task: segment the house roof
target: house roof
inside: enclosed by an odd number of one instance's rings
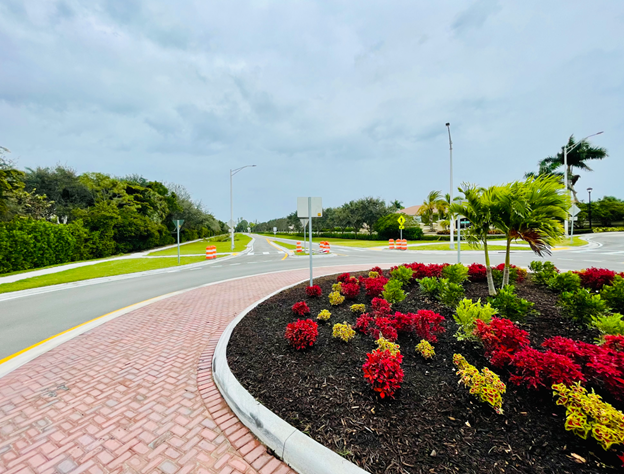
[[[416,216],[418,214],[418,210],[423,206],[421,205],[414,205],[416,206],[411,206],[400,210],[399,212],[412,216]]]

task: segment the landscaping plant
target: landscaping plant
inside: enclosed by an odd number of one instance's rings
[[[590,267],[579,272],[576,272],[579,276],[581,280],[581,286],[590,290],[599,291],[606,285],[611,285],[616,275],[614,271],[601,268]]]
[[[602,336],[598,342],[602,342],[602,341],[606,335],[624,335],[624,322],[622,314],[616,313],[612,314],[597,316],[592,319],[591,325],[600,331],[601,335]]]
[[[350,309],[352,313],[358,313],[362,314],[366,312],[366,308],[365,304],[354,304],[350,306]]]
[[[306,292],[307,296],[312,297],[318,297],[322,295],[322,291],[321,287],[317,285],[312,285],[314,286],[307,286],[306,288]]]
[[[422,357],[426,359],[430,359],[434,357],[435,355],[435,351],[433,347],[428,341],[423,339],[417,345],[415,349]]]
[[[339,292],[340,294],[342,287],[342,283],[339,282],[332,285],[332,292]]]
[[[527,315],[533,311],[534,303],[530,302],[525,299],[518,297],[515,293],[515,286],[510,284],[499,290],[496,296],[487,298],[492,307],[496,309],[498,313],[513,321],[524,321]]]
[[[374,340],[378,340],[381,335],[386,339],[392,342],[396,341],[398,337],[398,334],[395,328],[391,319],[387,317],[377,317],[374,321],[374,325],[369,325],[368,334],[372,336]]]
[[[303,316],[307,314],[310,314],[310,309],[307,304],[303,301],[302,301],[295,303],[292,307],[292,309],[293,313],[299,316]]]
[[[354,328],[358,331],[364,334],[368,334],[369,330],[369,326],[374,325],[375,318],[371,316],[367,313],[365,313],[358,317],[355,324]]]
[[[419,286],[421,291],[426,294],[432,297],[437,298],[441,286],[438,279],[434,277],[423,277],[419,282]]]
[[[442,269],[442,277],[453,283],[457,284],[461,284],[468,280],[468,268],[460,263],[456,264],[447,266]]]
[[[388,301],[382,298],[374,298],[371,303],[374,314],[376,317],[381,316],[388,316],[391,311],[391,307]]]
[[[370,271],[368,275],[368,277],[372,279],[377,278],[379,277],[380,273],[376,271]]]
[[[600,292],[600,296],[611,309],[619,313],[624,313],[624,279],[621,275],[616,275],[613,280],[611,285],[604,285]]]
[[[559,271],[552,262],[548,261],[543,262],[539,261],[533,261],[529,264],[529,268],[532,272],[532,279],[536,284],[540,285],[547,286],[551,278],[560,272]]]
[[[593,294],[588,290],[584,288],[580,288],[573,292],[563,292],[557,304],[562,307],[567,316],[580,323],[588,325],[591,324],[592,320],[607,313],[607,305],[601,298],[599,294]]]
[[[351,340],[355,337],[355,332],[350,324],[349,325],[346,321],[342,324],[338,323],[333,326],[332,336],[335,338],[338,338],[345,342],[349,342]]]
[[[331,312],[325,309],[324,309],[317,315],[317,319],[322,321],[326,321],[330,319],[331,315]]]
[[[382,336],[376,341],[377,347],[376,351],[382,352],[389,351],[393,356],[399,354],[400,354],[400,346],[393,342],[389,341]]]
[[[485,355],[494,367],[504,367],[510,363],[514,354],[521,349],[529,345],[529,340],[527,332],[517,327],[513,322],[508,319],[492,317],[490,322],[486,323],[480,320],[476,320],[474,334],[483,345],[485,349]]]
[[[390,270],[391,280],[397,280],[401,282],[402,286],[405,286],[411,280],[414,273],[412,269],[406,266],[402,265]]]
[[[341,292],[347,299],[351,300],[356,299],[360,292],[360,287],[359,283],[353,282],[349,282],[347,283],[342,283]]]
[[[329,294],[329,301],[332,306],[337,306],[341,304],[345,301],[345,297],[341,295],[338,291],[334,291]]]
[[[286,328],[285,335],[286,338],[293,347],[298,350],[304,349],[313,345],[318,337],[318,324],[310,319],[305,320],[300,320],[288,324]]]
[[[610,350],[617,352],[624,352],[624,335],[605,335],[604,340],[603,347]]]
[[[350,280],[351,276],[349,273],[344,273],[337,276],[337,282],[342,283],[348,282]]]
[[[411,313],[404,314],[396,311],[392,318],[392,322],[394,326],[398,333],[405,333],[403,334],[411,333],[413,330],[414,319],[415,315]]]
[[[440,285],[440,289],[439,293],[437,297],[441,303],[448,307],[452,308],[456,307],[459,302],[464,298],[465,293],[464,288],[459,284],[453,283],[444,278],[439,280]]]
[[[445,328],[441,326],[442,322],[446,319],[443,316],[430,310],[419,310],[416,314],[412,315],[412,326],[413,330],[419,338],[423,339],[430,342],[434,343],[438,342],[437,335],[445,332]]]
[[[373,390],[379,394],[380,398],[390,397],[393,398],[396,391],[399,389],[404,377],[404,373],[401,367],[403,356],[399,353],[392,355],[390,351],[375,351],[367,354],[367,360],[362,366],[364,377],[371,385]]]
[[[541,352],[531,347],[524,347],[514,354],[511,361],[511,366],[513,373],[510,377],[509,381],[518,386],[522,385],[531,389],[547,388],[556,383],[562,383],[569,385],[578,381],[584,382],[585,378],[579,365],[572,361],[569,357],[550,351]]]
[[[486,269],[485,265],[474,263],[468,266],[468,277],[471,282],[475,282],[486,281]]]
[[[402,301],[405,299],[406,295],[402,288],[403,286],[400,280],[392,279],[385,284],[382,294],[383,298],[391,304],[397,303]]]
[[[498,312],[488,303],[482,306],[480,299],[475,302],[469,299],[463,299],[457,306],[453,317],[459,328],[455,335],[459,341],[466,340],[476,340],[474,333],[476,325],[476,321],[480,320],[485,323],[489,323],[493,316]]]
[[[565,272],[563,273],[555,273],[546,283],[548,287],[554,291],[561,293],[562,292],[573,292],[577,290],[581,287],[581,279],[579,275],[573,272]]]
[[[453,360],[458,369],[457,373],[460,377],[460,382],[470,388],[470,393],[474,395],[482,401],[491,405],[497,414],[503,414],[502,403],[502,396],[506,391],[506,386],[495,373],[491,372],[488,368],[484,368],[481,373],[473,366],[468,363],[462,355],[454,353]]]
[[[375,298],[380,296],[384,290],[384,287],[388,281],[384,276],[378,276],[380,277],[363,279],[362,281],[364,285],[366,292],[366,296],[371,298]]]

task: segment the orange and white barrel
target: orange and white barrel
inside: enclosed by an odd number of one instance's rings
[[[303,251],[302,249],[302,245],[301,241],[297,241],[296,246],[296,251],[297,253],[301,253]]]
[[[389,239],[389,249],[391,250],[395,249],[395,243],[394,239]]]
[[[206,259],[213,260],[211,259],[216,259],[216,246],[208,246],[206,249]]]
[[[399,249],[402,250],[407,250],[407,243],[406,239],[400,239],[399,242]]]
[[[403,239],[403,250],[407,250],[407,239]]]
[[[325,245],[326,253],[330,253],[330,244],[327,240],[325,243]]]

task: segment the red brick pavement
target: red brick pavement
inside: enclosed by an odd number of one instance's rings
[[[306,278],[306,269],[251,277],[201,288],[146,306],[89,331],[35,359],[0,380],[0,472],[7,474],[54,473],[162,473],[166,474],[209,473],[230,474],[237,473],[284,474],[293,472],[283,463],[272,456],[229,410],[214,384],[210,368],[213,352],[220,335],[230,321],[245,308],[273,291]],[[356,266],[315,269],[316,275],[368,268],[369,266]]]

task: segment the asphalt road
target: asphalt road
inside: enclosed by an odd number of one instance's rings
[[[0,359],[8,356],[59,333],[110,312],[161,295],[220,281],[263,273],[289,270],[309,267],[309,259],[305,257],[289,257],[284,259],[285,254],[268,243],[266,237],[256,235],[253,250],[247,254],[224,261],[219,260],[205,265],[170,269],[166,272],[154,273],[85,286],[77,285],[41,294],[23,293],[27,296],[0,301]],[[596,266],[609,268],[618,271],[624,271],[624,233],[590,235],[591,246],[557,251],[549,258],[561,269],[570,270]],[[417,261],[425,263],[456,263],[458,253],[449,251],[396,251],[363,249],[333,246],[332,251],[338,255],[334,257],[314,257],[314,267],[323,267],[350,264],[397,264]],[[523,266],[538,258],[530,252],[512,251],[512,263]],[[479,251],[462,252],[462,263],[484,262],[483,253]],[[495,265],[504,261],[504,252],[491,252],[491,263]]]

